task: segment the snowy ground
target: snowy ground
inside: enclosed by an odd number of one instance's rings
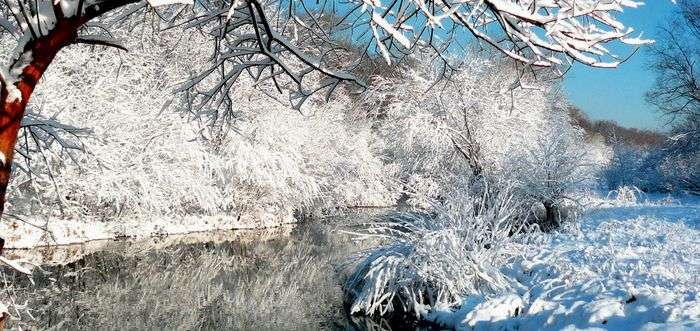
[[[7,218],[0,223],[0,233],[6,241],[5,249],[26,249],[47,246],[80,244],[98,240],[106,240],[124,237],[133,238],[145,238],[201,232],[238,229],[261,229],[279,226],[296,222],[292,216],[283,217],[264,214],[266,215],[245,215],[237,216],[233,215],[205,216],[159,217],[124,219],[119,221],[103,222],[96,220],[51,219],[46,221],[36,220],[23,221]]]
[[[296,225],[291,224],[262,229],[247,229],[223,230],[200,232],[193,232],[167,235],[131,237],[126,240],[92,240],[85,243],[37,247],[32,249],[8,249],[0,259],[7,258],[12,263],[31,268],[38,265],[43,267],[55,265],[64,265],[78,261],[87,256],[104,251],[117,251],[124,255],[135,254],[150,251],[157,251],[201,243],[213,244],[230,243],[263,242],[270,239],[277,239],[290,236]]]
[[[700,330],[700,200],[696,198],[670,199],[663,197],[652,197],[641,203],[600,200],[597,207],[581,218],[576,225],[570,225],[560,232],[539,237],[536,242],[524,244],[519,249],[524,253],[508,266],[506,272],[515,280],[516,290],[501,296],[489,298],[466,297],[461,309],[455,312],[448,309],[433,311],[428,317],[447,326],[465,330],[493,330],[510,329],[527,330],[594,329],[628,330],[649,329]]]
[[[513,279],[514,289],[497,297],[466,297],[460,310],[454,311],[447,308],[433,310],[426,317],[450,327],[465,330],[532,330],[593,329],[628,330],[647,329],[700,330],[700,198],[692,197],[677,199],[654,195],[643,202],[606,199],[593,199],[589,202],[596,206],[575,223],[569,224],[560,232],[532,237],[530,242],[516,244],[513,250],[521,252],[503,271]],[[179,220],[127,221],[119,223],[104,223],[94,222],[83,224],[67,221],[50,222],[57,244],[113,237],[117,234],[139,236],[240,227],[247,223],[225,218],[212,218],[203,223],[201,218]],[[26,247],[46,242],[46,236],[36,228],[20,223],[0,225],[0,230],[14,247]],[[86,229],[80,234],[70,229]]]

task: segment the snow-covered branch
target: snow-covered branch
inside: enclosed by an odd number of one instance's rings
[[[210,68],[195,75],[179,88],[192,94],[187,99],[194,114],[232,108],[229,93],[235,81],[245,72],[260,82],[268,82],[280,91],[290,89],[291,103],[298,109],[311,96],[322,91],[329,95],[343,82],[349,81],[361,87],[366,87],[352,72],[359,68],[364,59],[381,54],[388,63],[398,62],[417,49],[426,48],[433,50],[444,60],[445,54],[469,41],[468,34],[491,45],[513,59],[535,66],[552,66],[574,61],[597,67],[615,67],[623,60],[607,49],[606,44],[617,42],[634,46],[647,43],[615,17],[626,8],[638,8],[642,2],[623,0],[595,1],[552,0],[544,1],[522,0],[513,1],[499,0],[419,0],[363,1],[310,3],[306,0],[281,1],[277,0],[201,1],[185,10],[181,5],[193,3],[186,0],[39,0],[29,1],[7,0],[0,7],[8,16],[0,22],[0,29],[18,37],[18,43],[12,63],[8,66],[8,81],[13,82],[33,55],[29,54],[36,40],[48,35],[63,21],[70,19],[76,21],[75,35],[67,43],[84,43],[121,47],[113,40],[101,35],[79,35],[78,27],[115,9],[138,3],[135,7],[100,19],[113,23],[145,8],[160,7],[160,17],[170,27],[198,28],[211,37],[214,52]],[[349,38],[356,46],[364,49],[358,58],[330,65],[329,58],[337,56],[342,38]],[[198,89],[207,78],[217,81],[204,89]]]
[[[491,45],[513,59],[536,66],[550,66],[562,64],[567,59],[596,67],[616,67],[623,59],[611,52],[605,45],[616,42],[634,47],[653,42],[641,38],[641,34],[635,34],[634,29],[623,24],[616,16],[627,8],[633,9],[642,6],[643,2],[624,0],[550,0],[546,1],[524,0],[394,0],[385,5],[379,1],[367,2],[357,9],[358,14],[367,12],[365,23],[382,27],[385,34],[374,39],[382,53],[389,57],[389,46],[411,49],[416,44],[427,44],[436,49],[442,49],[447,44],[458,42],[465,37],[453,37],[461,30],[471,33],[474,37]]]
[[[290,100],[295,108],[299,109],[309,97],[324,90],[329,96],[342,82],[351,82],[358,86],[365,85],[353,75],[342,71],[329,68],[320,57],[313,56],[308,50],[293,42],[274,26],[265,4],[257,0],[247,0],[233,3],[231,9],[226,11],[219,9],[216,3],[202,3],[206,8],[202,14],[181,23],[190,28],[197,28],[213,37],[213,60],[208,68],[180,85],[177,92],[187,92],[186,103],[190,111],[197,117],[208,117],[212,119],[231,118],[237,100],[231,99],[230,93],[234,85],[242,74],[249,74],[258,85],[267,82],[280,93],[284,90],[291,90]],[[224,19],[224,23],[217,23],[212,26],[211,22]],[[322,43],[332,43],[330,39],[323,39]]]

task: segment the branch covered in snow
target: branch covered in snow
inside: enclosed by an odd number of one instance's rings
[[[30,275],[33,273],[28,269],[22,266],[16,261],[10,260],[0,256],[0,263],[1,263],[10,268],[14,270],[23,274]]]
[[[82,24],[99,17],[102,22],[115,22],[146,9],[157,7],[159,17],[170,27],[198,28],[211,37],[214,51],[209,69],[196,74],[179,89],[191,93],[188,102],[193,113],[210,112],[214,109],[232,109],[229,92],[236,80],[245,73],[262,82],[267,82],[279,90],[291,89],[291,103],[298,109],[311,96],[323,91],[329,95],[343,82],[349,81],[364,88],[363,83],[353,74],[367,57],[382,55],[388,63],[399,62],[417,49],[432,49],[445,63],[447,54],[458,50],[471,40],[476,39],[487,43],[515,60],[534,66],[554,66],[573,61],[596,67],[615,67],[625,59],[610,52],[607,44],[620,43],[634,47],[651,42],[624,25],[617,17],[624,9],[640,7],[642,2],[627,0],[546,0],[399,0],[383,1],[355,0],[349,2],[296,0],[285,1],[273,0],[199,1],[196,6],[187,6],[192,0],[33,0],[27,1],[9,0],[0,5],[0,10],[6,18],[0,19],[0,30],[19,38],[13,64],[8,67],[6,80],[13,81],[12,77],[21,73],[31,42],[49,34],[62,19],[77,17]],[[330,61],[343,47],[343,38],[364,49],[359,57],[331,65]],[[72,42],[119,46],[110,39],[78,35]],[[194,88],[207,79],[217,81],[203,89]],[[118,8],[122,10],[112,14],[106,13]]]
[[[629,45],[631,51],[635,48],[652,42],[622,23],[617,17],[626,9],[635,9],[642,6],[643,2],[626,0],[550,0],[544,1],[522,0],[428,0],[350,1],[339,4],[333,1],[321,2],[313,12],[307,9],[315,7],[303,0],[297,0],[290,3],[290,8],[299,6],[300,10],[291,10],[289,14],[296,22],[304,20],[302,26],[311,26],[318,30],[323,30],[322,24],[318,24],[318,18],[331,12],[334,17],[335,29],[325,29],[328,35],[350,35],[349,39],[367,46],[366,56],[378,54],[384,57],[387,62],[398,62],[418,48],[431,49],[440,57],[444,57],[447,53],[460,52],[466,44],[475,39],[482,41],[499,50],[507,56],[523,63],[536,66],[556,66],[573,61],[596,67],[616,67],[626,59],[607,49],[610,44]],[[312,18],[306,19],[295,12],[301,12]]]
[[[295,109],[299,109],[311,96],[323,91],[328,96],[344,82],[350,82],[357,86],[364,87],[364,83],[351,74],[340,70],[335,70],[328,65],[322,55],[317,56],[313,54],[334,44],[330,38],[321,37],[315,38],[320,45],[311,48],[290,39],[288,33],[275,22],[280,17],[270,10],[270,4],[257,0],[235,1],[228,10],[222,10],[219,3],[215,1],[205,1],[200,3],[204,10],[198,10],[196,15],[177,23],[176,27],[196,28],[211,37],[212,59],[209,66],[186,81],[178,87],[177,92],[186,92],[186,106],[195,117],[207,117],[214,120],[236,118],[232,111],[239,100],[232,99],[230,93],[241,75],[247,74],[259,85],[267,84],[281,94],[285,90],[291,91],[290,100]]]

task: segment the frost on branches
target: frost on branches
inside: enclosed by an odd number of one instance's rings
[[[226,215],[259,221],[261,226],[290,221],[294,212],[317,213],[326,209],[356,206],[391,205],[395,199],[388,187],[390,182],[381,159],[376,155],[369,122],[352,121],[343,105],[347,100],[316,104],[317,114],[301,115],[259,90],[246,80],[237,83],[231,97],[241,101],[231,110],[239,115],[234,123],[211,122],[214,113],[193,114],[186,111],[187,100],[172,97],[167,86],[189,71],[206,66],[206,40],[195,32],[172,31],[127,42],[133,52],[120,54],[115,51],[96,53],[84,48],[71,48],[60,54],[37,90],[20,134],[16,167],[8,207],[13,213],[38,217],[113,220],[117,218],[177,218],[187,215],[213,216]],[[78,75],[83,79],[68,86],[64,83],[69,75]],[[160,46],[176,43],[187,46],[171,51]],[[187,53],[196,52],[198,61],[187,60]],[[117,29],[116,36],[128,35],[127,29]],[[134,89],[140,82],[145,88]]]
[[[469,54],[456,72],[435,84],[439,72],[418,61],[419,65],[411,67],[395,78],[377,77],[365,100],[369,109],[381,109],[374,115],[380,118],[381,127],[378,131],[386,143],[386,150],[409,192],[409,204],[416,206],[430,206],[432,200],[448,198],[453,190],[479,186],[484,177],[492,187],[502,181],[513,184],[512,193],[529,204],[551,205],[553,209],[571,199],[571,193],[591,179],[591,167],[594,156],[582,151],[595,152],[597,148],[576,149],[576,141],[583,141],[582,132],[571,124],[566,109],[567,103],[554,83],[541,82],[509,65],[507,61],[488,60],[490,54]],[[376,100],[383,100],[381,108],[376,104]],[[402,98],[412,94],[414,98]]]
[[[394,0],[388,3],[377,1],[325,2],[321,5],[302,0],[288,1],[198,1],[196,6],[186,6],[192,1],[158,0],[35,0],[31,1],[6,1],[0,4],[0,31],[16,39],[16,47],[7,64],[2,66],[0,105],[0,149],[6,160],[0,178],[0,196],[4,196],[9,179],[14,146],[28,100],[41,77],[61,49],[71,44],[88,44],[125,48],[109,34],[109,29],[131,15],[161,6],[159,17],[171,28],[199,29],[214,40],[210,65],[195,75],[180,89],[188,91],[205,80],[217,80],[209,91],[190,95],[188,107],[195,113],[233,109],[236,101],[228,95],[242,75],[250,75],[254,81],[268,81],[279,91],[291,89],[290,99],[298,108],[313,94],[323,91],[329,95],[344,81],[366,86],[352,73],[368,55],[382,54],[388,63],[399,59],[417,49],[432,49],[442,58],[451,44],[462,42],[460,31],[466,31],[511,57],[528,65],[553,66],[572,60],[593,66],[612,67],[621,61],[604,47],[612,42],[636,45],[648,43],[615,18],[626,8],[636,8],[642,3],[628,0],[589,1],[507,1],[503,0],[461,1]],[[329,62],[339,48],[338,39],[349,34],[352,41],[365,42],[363,55],[354,63],[333,66]],[[371,34],[371,38],[361,38],[365,34]]]
[[[411,48],[417,43],[425,43],[437,50],[443,49],[453,42],[457,42],[459,30],[466,30],[475,37],[495,47],[512,58],[532,65],[547,66],[562,64],[564,54],[571,60],[598,67],[615,67],[621,60],[605,47],[609,42],[619,42],[630,45],[641,45],[651,42],[635,35],[633,29],[625,26],[614,16],[626,8],[636,8],[644,4],[638,1],[620,0],[599,1],[595,0],[556,0],[544,1],[522,0],[490,0],[480,1],[466,0],[448,1],[395,0],[391,1],[358,1],[349,16],[366,14],[365,22],[371,27],[377,47],[388,61],[395,56],[392,49]],[[448,38],[439,38],[439,34],[446,34]]]

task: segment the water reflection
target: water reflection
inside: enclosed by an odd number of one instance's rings
[[[112,242],[93,251],[82,248],[73,253],[55,254],[36,253],[47,262],[57,256],[72,256],[69,263],[44,266],[45,272],[35,272],[33,285],[25,278],[19,277],[4,289],[18,302],[27,301],[31,310],[9,324],[13,327],[48,329],[241,329],[268,330],[433,330],[431,326],[419,325],[410,317],[402,316],[386,319],[349,316],[343,304],[342,282],[346,272],[342,266],[347,257],[366,247],[361,247],[336,230],[366,221],[368,214],[355,214],[304,224],[286,232],[267,235],[232,235],[210,234],[196,240],[171,238],[157,242]]]

